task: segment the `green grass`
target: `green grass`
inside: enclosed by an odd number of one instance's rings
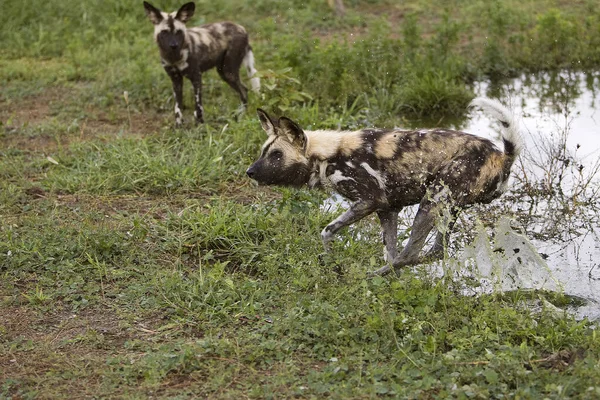
[[[324,398],[594,398],[600,396],[600,341],[592,325],[548,312],[534,314],[520,306],[520,296],[461,296],[464,282],[432,277],[425,265],[388,279],[367,279],[366,272],[381,266],[381,246],[376,219],[365,220],[340,236],[331,255],[323,256],[319,232],[334,216],[319,208],[325,193],[256,187],[243,176],[246,168],[257,155],[265,137],[253,112],[258,106],[290,116],[308,129],[429,124],[463,118],[474,80],[523,72],[569,68],[598,68],[600,61],[600,8],[596,2],[520,1],[473,2],[346,0],[347,16],[339,20],[322,0],[297,1],[199,1],[194,24],[229,18],[247,26],[263,83],[261,95],[251,94],[249,112],[237,115],[238,98],[211,70],[204,78],[205,126],[193,127],[189,110],[185,127],[174,131],[170,82],[160,67],[150,25],[138,1],[32,1],[25,3],[10,0],[1,7],[6,18],[0,30],[0,398]],[[174,10],[180,3],[167,1],[155,5]],[[561,297],[547,296],[560,306]]]

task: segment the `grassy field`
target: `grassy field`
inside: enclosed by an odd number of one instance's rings
[[[4,20],[0,28],[0,398],[373,398],[600,398],[600,338],[589,323],[549,312],[534,314],[519,305],[523,296],[460,296],[464,282],[431,277],[426,267],[403,271],[398,277],[366,279],[366,272],[382,265],[378,226],[369,219],[343,235],[325,261],[318,233],[334,216],[319,207],[327,194],[257,187],[243,175],[265,139],[253,110],[259,107],[296,118],[306,129],[461,123],[476,79],[498,79],[525,71],[600,68],[600,5],[595,1],[438,1],[346,0],[347,16],[338,19],[324,0],[275,0],[198,2],[194,24],[230,18],[248,27],[264,91],[250,96],[249,112],[239,115],[237,96],[211,71],[204,76],[205,125],[195,127],[188,108],[184,129],[173,130],[171,87],[152,41],[152,28],[139,1],[3,1]],[[181,4],[170,0],[154,4],[170,11]],[[192,104],[188,81],[185,86],[187,105]]]

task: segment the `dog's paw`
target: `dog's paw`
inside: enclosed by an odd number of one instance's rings
[[[424,262],[433,262],[442,259],[444,255],[444,249],[442,248],[433,248],[427,252],[422,258],[423,263]]]
[[[393,272],[393,269],[388,265],[385,266],[380,268],[374,271],[372,271],[368,272],[367,276],[370,278],[378,276],[383,276],[387,275],[392,272]]]
[[[327,252],[324,252],[317,255],[320,265],[324,266],[326,265],[330,265],[335,262],[335,261],[331,253]]]

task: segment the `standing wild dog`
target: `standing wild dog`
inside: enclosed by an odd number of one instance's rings
[[[455,218],[460,209],[475,203],[487,203],[500,196],[506,188],[511,167],[523,146],[521,135],[511,112],[497,101],[478,97],[470,105],[478,106],[501,123],[504,151],[500,151],[490,140],[462,132],[443,129],[421,130],[399,130],[367,129],[351,132],[329,131],[304,131],[293,121],[285,117],[273,121],[264,110],[258,110],[259,119],[268,136],[259,159],[248,168],[247,175],[261,184],[299,187],[305,184],[312,188],[321,186],[332,189],[354,202],[349,209],[325,227],[321,234],[326,252],[335,233],[376,211],[382,226],[385,259],[395,268],[441,257]],[[398,255],[397,244],[397,214],[404,206],[420,204],[406,246]],[[448,228],[438,232],[432,247],[422,258],[420,254],[428,235],[435,225],[445,206],[451,212],[446,214]],[[390,266],[386,265],[374,273],[383,274],[390,272]]]
[[[154,25],[154,37],[159,48],[163,67],[171,79],[174,91],[176,124],[181,125],[183,121],[182,111],[183,107],[183,77],[187,77],[193,85],[195,104],[194,115],[198,123],[204,122],[201,96],[202,82],[202,73],[212,68],[216,68],[221,78],[239,94],[242,104],[247,106],[247,89],[240,81],[239,70],[242,63],[246,68],[251,81],[253,90],[258,91],[260,87],[259,77],[252,77],[256,72],[254,65],[254,58],[245,29],[241,26],[230,22],[223,22],[213,23],[187,29],[185,24],[194,14],[195,6],[193,2],[186,3],[175,12],[164,13],[144,0],[145,13]]]

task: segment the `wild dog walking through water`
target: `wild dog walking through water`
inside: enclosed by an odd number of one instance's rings
[[[248,168],[247,175],[261,184],[269,185],[323,187],[332,189],[353,202],[350,208],[324,228],[321,235],[326,252],[334,235],[342,228],[352,224],[372,213],[377,213],[382,227],[385,259],[391,264],[378,269],[374,274],[385,274],[395,268],[440,258],[457,214],[462,209],[474,203],[488,203],[502,194],[506,189],[511,167],[524,145],[518,126],[509,110],[496,100],[477,98],[470,105],[482,108],[485,113],[498,120],[502,126],[503,152],[489,140],[463,132],[444,129],[419,130],[381,129],[365,129],[351,132],[319,130],[315,131],[303,131],[298,124],[285,117],[274,120],[264,111],[259,109],[258,114],[262,127],[268,135],[259,159]],[[398,255],[397,246],[397,216],[402,207],[419,203],[419,208],[413,223],[408,243]],[[447,230],[438,231],[432,248],[423,256],[419,256],[428,235],[435,226],[444,209],[450,210],[446,215]]]
[[[183,97],[182,93],[183,83],[183,77],[189,78],[193,86],[195,105],[194,115],[198,123],[204,122],[201,94],[202,84],[202,73],[212,68],[216,68],[221,78],[239,94],[242,105],[247,106],[247,89],[240,81],[239,70],[242,64],[247,68],[248,75],[251,79],[252,89],[256,91],[260,90],[260,80],[255,76],[254,58],[247,34],[243,27],[231,22],[223,22],[213,23],[187,29],[185,24],[193,15],[195,11],[195,4],[191,2],[185,4],[176,11],[169,14],[161,11],[144,0],[145,13],[154,25],[154,37],[160,51],[162,64],[172,82],[175,101],[175,109],[176,125],[180,126],[183,121]]]

